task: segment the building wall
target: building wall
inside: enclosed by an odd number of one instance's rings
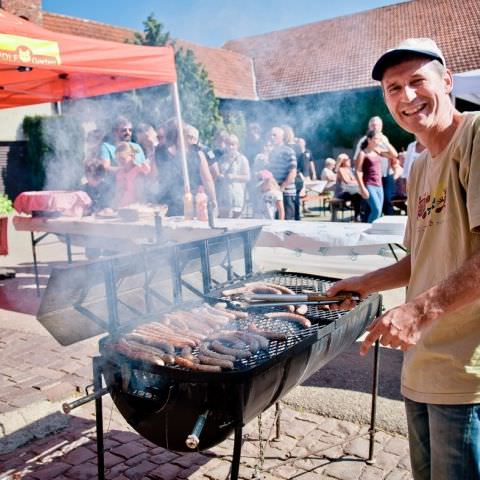
[[[54,114],[53,105],[55,104],[48,103],[43,104],[5,109],[0,109],[0,141],[16,141],[23,140],[22,123],[25,116],[32,116],[37,115],[46,116],[50,116]]]

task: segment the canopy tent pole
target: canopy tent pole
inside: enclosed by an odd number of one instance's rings
[[[178,128],[178,137],[179,143],[181,164],[184,183],[184,193],[187,194],[191,193],[186,152],[183,125],[180,106],[178,87],[177,82],[173,82],[172,85],[172,94],[174,103],[174,107]]]

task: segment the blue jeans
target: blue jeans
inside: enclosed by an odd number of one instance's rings
[[[369,193],[368,203],[370,208],[370,212],[368,218],[368,222],[371,223],[375,220],[381,216],[383,204],[383,186],[378,186],[366,185],[367,190]]]
[[[480,480],[480,404],[452,405],[437,405],[420,403],[405,399],[409,435],[410,453],[413,476],[415,480]]]

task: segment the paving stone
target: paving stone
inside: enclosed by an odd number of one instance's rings
[[[183,470],[180,466],[171,464],[165,464],[158,466],[149,473],[149,477],[156,480],[174,480],[179,477],[180,472]],[[187,476],[183,478],[188,478]]]
[[[115,479],[126,470],[130,468],[126,463],[120,463],[107,470],[108,471],[107,478],[110,478]]]
[[[368,465],[366,465],[363,471],[359,480],[382,480],[384,477],[384,471],[381,469],[374,466]]]
[[[86,463],[72,467],[67,473],[68,478],[71,478],[77,480],[91,480],[98,477],[98,469],[96,465],[87,461]]]
[[[83,463],[96,456],[94,452],[85,447],[80,447],[67,453],[64,457],[64,461],[73,465],[78,465]]]
[[[56,462],[53,464],[48,464],[42,467],[36,471],[31,473],[33,477],[39,480],[53,480],[71,468],[72,465],[61,462]]]
[[[409,447],[408,440],[402,437],[395,436],[389,439],[385,444],[383,449],[387,452],[400,456],[404,456],[408,451]]]
[[[396,469],[391,472],[385,477],[385,480],[411,480],[412,476],[410,472],[405,470],[397,469]]]
[[[181,455],[170,461],[173,463],[183,468],[189,468],[194,465],[206,463],[209,459],[198,452],[194,453]]]
[[[145,452],[148,449],[144,445],[139,442],[133,441],[135,442],[130,442],[119,446],[112,449],[110,453],[124,457],[125,459],[129,459]]]
[[[155,455],[151,455],[150,457],[150,461],[155,462],[153,463],[160,464],[167,463],[172,461],[178,457],[178,455],[172,452],[162,449],[161,453],[159,453]]]
[[[122,457],[120,457],[111,453],[112,452],[106,452],[104,456],[104,460],[105,468],[110,468],[122,462],[122,463],[126,460]]]
[[[225,480],[230,471],[231,466],[230,462],[222,461],[216,460],[218,461],[213,461],[209,464],[207,469],[204,471],[204,475],[211,480]]]
[[[287,465],[281,465],[271,470],[271,473],[283,479],[290,479],[295,478],[304,471],[299,468],[289,464],[285,464]]]
[[[399,456],[395,455],[382,451],[377,454],[374,459],[375,465],[383,470],[387,473],[394,469],[398,464],[400,460]]]
[[[144,452],[137,455],[127,459],[125,462],[127,466],[131,467],[140,463],[145,460],[149,460],[150,462],[150,456],[148,452]]]
[[[368,457],[369,447],[369,443],[368,439],[360,437],[362,438],[356,438],[350,442],[345,445],[343,449],[346,454],[358,457],[364,459]]]
[[[151,462],[145,460],[140,463],[124,471],[124,475],[131,480],[140,480],[144,478],[148,474],[158,467],[157,465]]]
[[[325,466],[322,473],[326,474],[336,479],[343,480],[357,480],[360,478],[362,471],[365,467],[365,463],[357,459],[353,459],[344,458],[344,459],[333,462]]]
[[[402,469],[408,470],[410,471],[411,469],[410,456],[409,454],[402,456],[398,463],[398,467]]]

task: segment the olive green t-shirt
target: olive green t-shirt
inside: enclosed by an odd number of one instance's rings
[[[408,218],[405,243],[411,254],[411,276],[407,293],[407,301],[437,284],[463,265],[476,252],[480,252],[480,112],[463,113],[463,119],[446,148],[434,158],[426,150],[413,164],[408,185]],[[402,374],[402,394],[409,399],[419,402],[438,404],[480,403],[480,285],[476,285],[479,300],[451,314],[441,317],[424,331],[418,344],[405,353]],[[472,288],[471,284],[464,288]]]

